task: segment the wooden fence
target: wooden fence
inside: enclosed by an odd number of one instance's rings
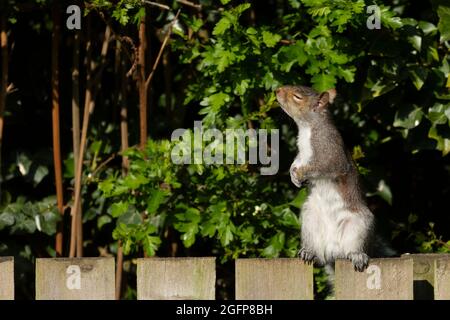
[[[396,300],[427,299],[446,300],[450,299],[450,254],[411,254],[399,258],[373,259],[365,272],[356,272],[348,260],[340,260],[336,261],[335,284],[335,299],[392,299]],[[56,258],[56,259],[36,259],[36,300],[72,300],[85,299],[114,300],[115,270],[113,258]],[[137,296],[139,300],[196,299],[215,300],[216,269],[216,258],[205,258],[149,258],[137,260]],[[292,300],[313,300],[313,268],[297,259],[236,259],[235,278],[236,300],[277,300],[281,299]],[[14,261],[12,257],[0,257],[0,299],[14,300]]]

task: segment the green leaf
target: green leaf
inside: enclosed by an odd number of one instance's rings
[[[424,32],[425,35],[433,34],[436,33],[437,29],[437,27],[433,24],[429,22],[425,21],[420,21],[419,24],[420,29]]]
[[[333,75],[322,73],[318,74],[317,74],[312,77],[311,81],[313,84],[314,89],[319,90],[317,91],[322,92],[335,87],[336,81],[335,77]]]
[[[427,116],[427,118],[434,124],[432,125],[444,124],[448,122],[446,121],[450,121],[450,105],[446,106],[440,103],[435,103],[429,110]]]
[[[62,219],[60,214],[56,211],[56,207],[55,210],[47,210],[40,215],[37,216],[40,221],[40,225],[41,229],[40,231],[48,235],[52,235],[56,234],[58,222]]]
[[[47,167],[40,165],[36,168],[33,177],[34,186],[38,185],[43,179],[45,177],[48,175],[49,171]]]
[[[284,246],[286,237],[284,232],[278,232],[277,234],[270,239],[269,244],[262,252],[263,257],[271,258],[278,257]]]
[[[378,80],[375,84],[374,83],[370,89],[373,97],[377,97],[385,94],[391,91],[397,87],[397,85],[395,82],[391,81],[387,81]]]
[[[440,33],[440,40],[441,42],[448,41],[450,40],[450,3],[447,1],[432,1],[437,4],[438,4],[437,13],[439,17],[438,29]]]
[[[281,47],[278,53],[278,59],[280,66],[281,71],[289,72],[293,65],[297,64],[302,67],[308,60],[308,56],[304,50],[305,45],[303,41],[296,41],[295,44]]]
[[[4,212],[0,214],[0,230],[5,229],[3,228],[11,226],[13,225],[15,221],[14,216],[12,213],[8,212]]]
[[[119,202],[113,203],[110,208],[112,217],[116,218],[127,212],[129,207],[129,203],[121,201]]]
[[[23,175],[21,176],[26,176],[28,173],[30,169],[32,162],[26,154],[22,153],[20,153],[17,157],[16,163],[20,173]]]
[[[264,44],[266,44],[266,46],[270,48],[275,46],[281,39],[281,36],[277,34],[274,34],[268,31],[263,31],[262,34]]]
[[[231,0],[220,0],[220,2],[224,5],[228,4]]]
[[[230,244],[234,237],[232,230],[232,226],[231,225],[227,225],[222,233],[221,232],[220,239],[222,246],[226,247],[227,246]]]
[[[161,239],[159,237],[155,236],[150,236],[148,235],[144,237],[143,246],[148,256],[154,256],[156,251],[159,247],[161,243]]]
[[[386,183],[384,180],[380,180],[380,181],[377,188],[377,194],[383,199],[390,205],[392,205],[392,193],[390,188]]]
[[[429,138],[436,140],[437,144],[436,148],[441,151],[442,151],[442,155],[445,156],[450,153],[450,139],[448,139],[444,137],[439,134],[436,126],[432,126],[430,129],[428,134]]]
[[[140,214],[134,207],[135,206],[130,206],[128,210],[117,219],[117,225],[123,224],[126,225],[138,225],[142,223],[142,218]]]
[[[147,201],[147,211],[150,215],[151,214],[157,213],[157,211],[160,206],[164,202],[166,198],[169,194],[169,192],[161,189],[152,189],[150,193],[149,197]]]
[[[415,106],[408,106],[396,112],[395,116],[394,123],[393,122],[394,127],[399,127],[407,129],[412,129],[418,126],[421,122],[421,120],[423,116],[423,111],[419,108]]]
[[[292,8],[297,9],[300,7],[300,3],[299,0],[289,0],[289,4],[290,4]]]
[[[218,22],[214,28],[212,34],[216,36],[218,36],[222,35],[232,26],[232,22],[230,21],[228,17],[222,17]]]
[[[113,221],[109,215],[102,215],[98,218],[97,223],[97,227],[99,230],[102,229],[103,226]]]
[[[296,197],[292,200],[290,204],[295,207],[299,209],[300,209],[303,204],[305,201],[307,196],[307,192],[306,188],[302,188],[298,193]]]
[[[219,112],[221,107],[231,100],[229,95],[222,92],[220,92],[212,95],[204,99],[200,104],[203,106],[210,106],[212,112]]]
[[[424,84],[427,78],[428,74],[428,70],[422,67],[418,66],[411,66],[408,70],[408,74],[410,78],[417,90],[420,90]]]

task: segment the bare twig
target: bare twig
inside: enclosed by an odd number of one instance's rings
[[[290,45],[295,43],[295,41],[293,40],[289,40],[283,39],[279,41],[281,43],[279,44],[286,45]]]
[[[450,245],[446,242],[440,239],[435,240],[441,245],[447,248],[448,249],[450,249]]]
[[[6,98],[8,91],[8,61],[8,46],[7,23],[7,17],[5,13],[0,13],[0,54],[1,58],[0,91],[0,196],[2,193],[1,185],[2,177],[2,170],[1,172],[2,164],[2,147],[3,135],[4,121],[4,117],[6,106]]]
[[[117,256],[116,277],[115,296],[116,300],[120,300],[121,291],[122,283],[123,263],[123,249],[122,242],[120,239],[118,242]]]
[[[146,4],[160,8],[166,10],[170,11],[172,9],[166,5],[160,4],[155,2],[144,0],[142,2]]]
[[[63,215],[63,193],[62,170],[60,143],[60,118],[59,111],[60,107],[59,96],[59,55],[60,33],[60,17],[58,7],[54,5],[53,10],[53,18],[54,22],[52,34],[52,46],[51,69],[52,114],[52,125],[53,147],[53,155],[57,203],[58,210],[61,215]],[[57,256],[62,256],[63,238],[63,226],[61,221],[58,226],[55,249]]]
[[[113,154],[109,157],[103,162],[92,172],[92,176],[94,176],[104,167],[110,162],[115,159],[117,155],[115,154]]]
[[[148,103],[147,86],[145,85],[146,65],[146,50],[147,46],[146,27],[146,16],[141,18],[139,26],[139,41],[138,54],[137,77],[137,81],[139,93],[139,137],[140,145],[141,149],[144,149],[147,139],[147,113]]]
[[[130,45],[134,54],[133,64],[132,65],[128,72],[126,73],[126,77],[130,77],[133,74],[137,67],[138,61],[138,49],[133,41],[130,37],[126,36],[122,36],[117,38],[122,42],[120,43],[126,43]],[[129,55],[130,59],[131,61],[131,55]],[[124,50],[126,47],[123,46]],[[127,52],[125,49],[124,52]]]
[[[156,69],[159,64],[162,54],[165,48],[172,33],[173,27],[176,22],[181,11],[181,9],[179,9],[170,25],[166,35],[164,39],[157,57],[150,73],[145,83],[147,89],[154,75]]]
[[[176,0],[178,3],[188,6],[192,7],[198,10],[201,10],[202,9],[202,5],[193,3],[193,2],[185,0]]]
[[[74,203],[71,209],[72,221],[72,230],[70,248],[70,257],[75,257],[75,249],[77,252],[77,256],[82,256],[82,228],[81,209],[81,187],[82,167],[86,145],[90,114],[92,113],[95,106],[95,94],[94,85],[91,76],[93,65],[91,55],[91,41],[89,38],[87,45],[87,66],[88,70],[87,77],[88,77],[86,90],[82,129],[80,146],[79,157],[75,174],[79,178],[79,182],[75,187]],[[98,71],[101,72],[104,68],[106,61],[106,56],[111,34],[111,29],[109,25],[107,25],[105,31],[101,53],[100,66],[98,66]],[[96,79],[102,79],[97,74]]]

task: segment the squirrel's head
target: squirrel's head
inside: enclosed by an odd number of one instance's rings
[[[278,102],[286,113],[295,120],[303,119],[311,112],[322,114],[327,112],[327,108],[329,104],[333,103],[336,93],[336,89],[331,89],[324,92],[320,93],[311,88],[303,86],[283,86],[276,89],[276,94]]]

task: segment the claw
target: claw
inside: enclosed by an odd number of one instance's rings
[[[366,254],[362,252],[352,252],[347,255],[347,258],[351,260],[353,264],[354,268],[355,271],[362,272],[368,267],[369,263],[369,256]]]
[[[315,255],[310,251],[304,248],[301,248],[298,253],[298,255],[300,258],[302,260],[308,264],[314,263],[313,262],[315,258]]]

